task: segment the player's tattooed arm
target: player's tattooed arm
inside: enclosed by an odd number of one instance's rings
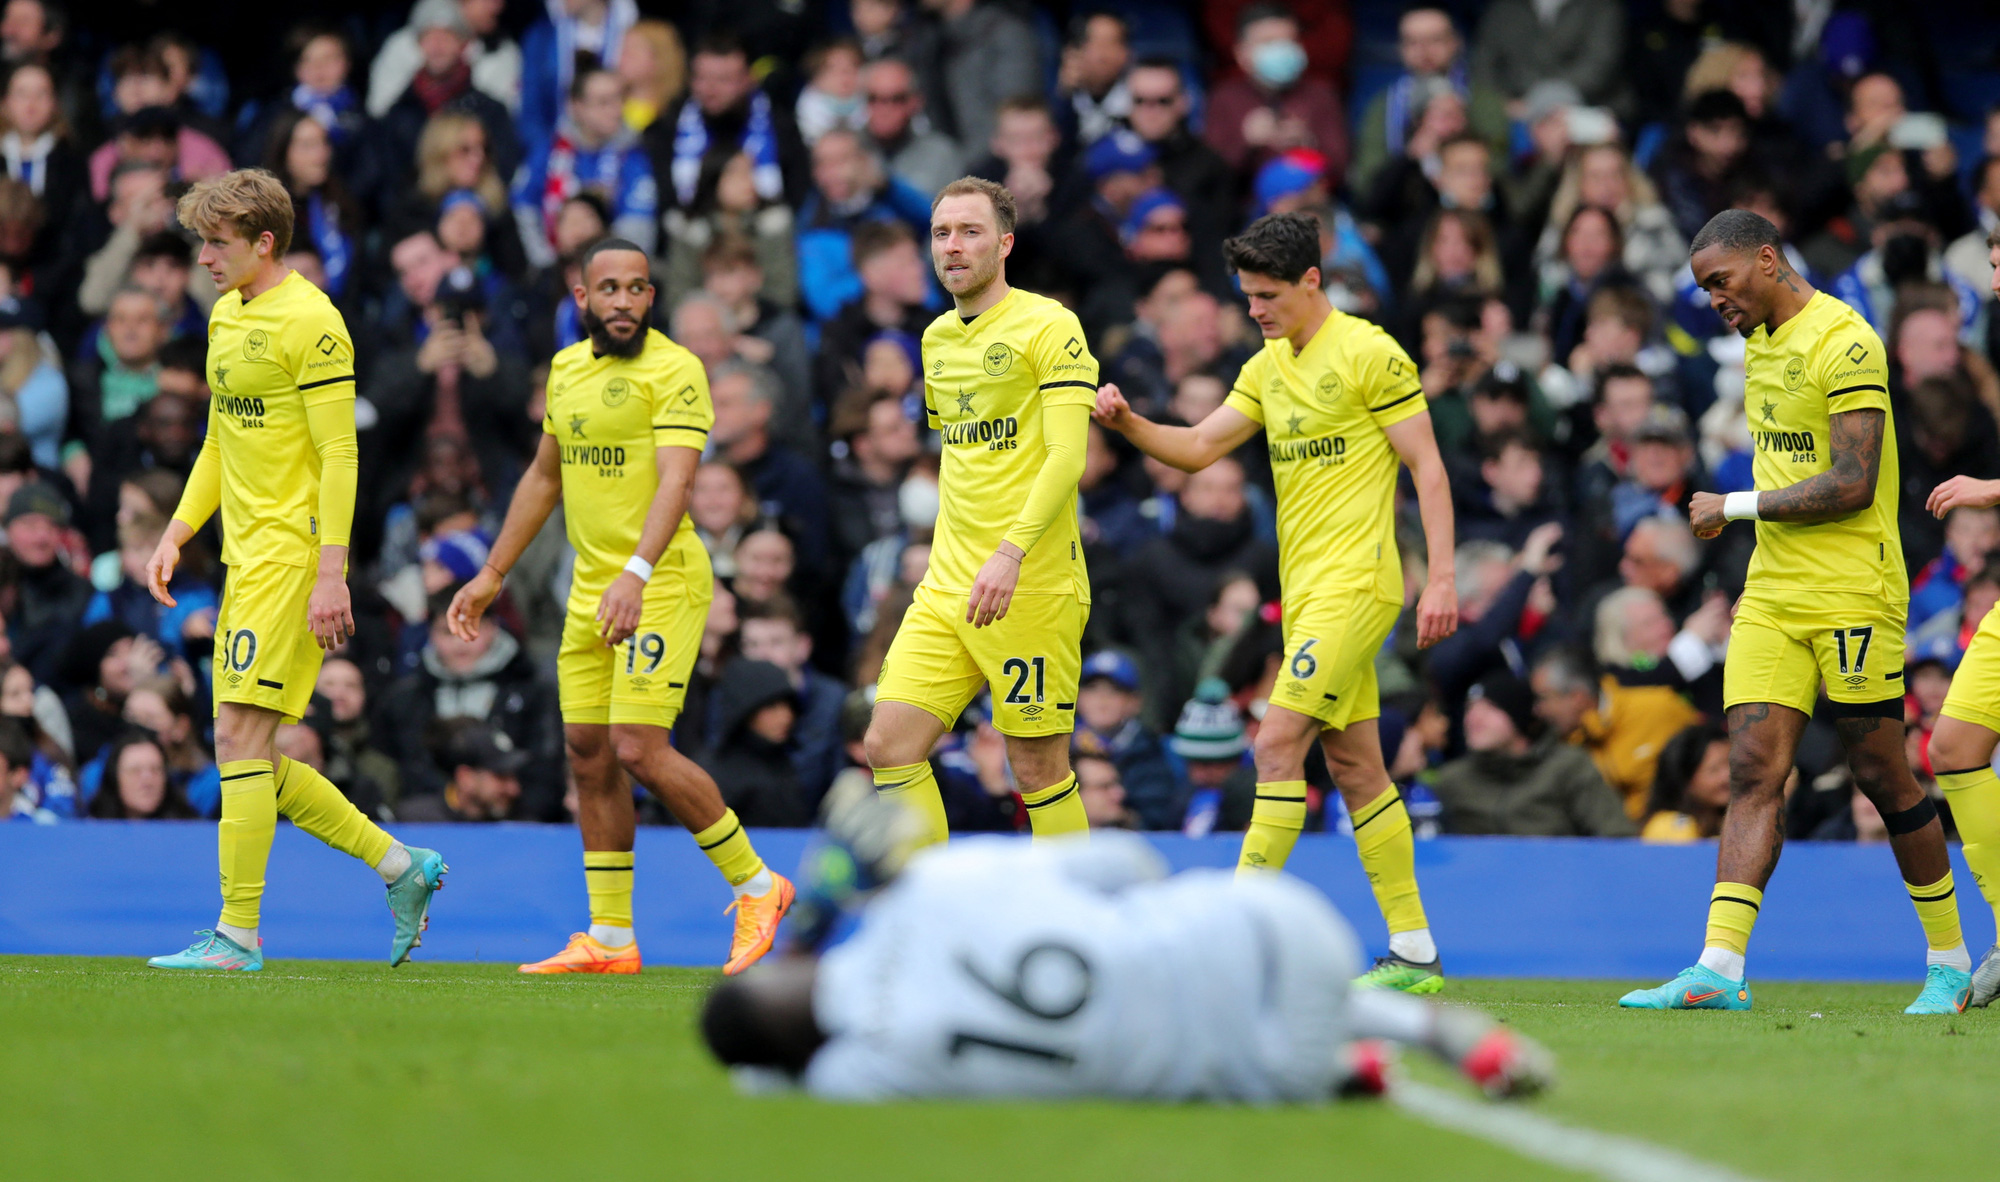
[[[1830,417],[1828,445],[1830,464],[1829,469],[1785,488],[1762,491],[1756,503],[1760,520],[1808,523],[1834,519],[1871,506],[1879,477],[1887,412],[1871,407],[1838,413]]]

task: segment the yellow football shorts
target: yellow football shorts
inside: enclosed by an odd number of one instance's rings
[[[1754,587],[1741,598],[1732,627],[1724,672],[1724,708],[1747,703],[1771,703],[1812,714],[1822,686],[1837,715],[1902,718],[1906,603],[1863,594],[1823,592],[1782,595]]]
[[[1380,717],[1379,686],[1374,662],[1400,615],[1401,603],[1385,602],[1368,590],[1327,591],[1304,599],[1284,599],[1282,666],[1270,697],[1271,704],[1318,719],[1326,729],[1341,730],[1351,724]]]
[[[298,722],[307,708],[324,655],[310,629],[307,613],[318,567],[262,562],[229,567],[213,645],[214,697],[216,703],[233,702],[276,711],[288,722]]]
[[[672,728],[684,704],[687,682],[697,659],[713,594],[712,575],[705,561],[698,570],[670,571],[665,558],[645,592],[640,622],[632,637],[613,648],[605,644],[596,615],[604,587],[573,585],[557,660],[560,709],[565,724],[635,724]]]
[[[1949,691],[1941,710],[1943,715],[2000,732],[2000,611],[1989,611],[1980,624],[1959,666],[1953,673]]]
[[[968,595],[920,585],[886,655],[878,687],[878,700],[898,701],[925,709],[949,728],[985,685],[992,687],[993,725],[1003,734],[1024,739],[1072,732],[1081,667],[1080,640],[1090,607],[1074,594],[1031,593],[1015,595],[1004,618],[977,630],[964,620]]]

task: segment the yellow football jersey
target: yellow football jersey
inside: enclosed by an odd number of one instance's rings
[[[559,442],[567,535],[577,555],[573,589],[595,593],[610,585],[633,555],[658,486],[655,448],[676,445],[702,451],[715,419],[707,378],[700,360],[657,330],[648,329],[646,345],[634,359],[594,355],[588,339],[555,354],[548,379],[544,431]],[[707,556],[685,513],[665,553],[691,561],[695,551]]]
[[[1428,410],[1416,366],[1387,333],[1372,323],[1334,310],[1301,352],[1285,339],[1270,340],[1243,368],[1225,403],[1264,426],[1275,481],[1282,592],[1287,601],[1304,600],[1325,589],[1369,590],[1382,601],[1402,602],[1405,590],[1394,535],[1394,500],[1400,459],[1383,429]]]
[[[1801,591],[1853,591],[1907,601],[1908,588],[1898,524],[1899,472],[1894,423],[1887,388],[1886,350],[1864,318],[1843,302],[1821,291],[1773,334],[1761,325],[1747,338],[1745,408],[1755,450],[1753,468],[1755,487],[1761,491],[1787,487],[1831,468],[1828,434],[1831,415],[1858,409],[1880,409],[1886,414],[1879,474],[1872,506],[1837,519],[1812,523],[1757,522],[1757,546],[1748,570],[1747,583]]]
[[[923,334],[922,353],[929,424],[941,434],[940,511],[925,584],[942,591],[968,592],[978,572],[1017,521],[1044,460],[1043,408],[1052,405],[1094,405],[1098,368],[1075,314],[1051,299],[1015,288],[968,324],[952,309],[936,319]],[[1090,602],[1073,489],[1066,507],[1023,559],[1016,593],[1071,592]]]
[[[219,451],[224,564],[231,566],[266,561],[295,565],[316,564],[322,539],[318,518],[321,462],[307,423],[307,406],[355,400],[353,348],[341,314],[326,296],[296,272],[289,272],[280,283],[246,303],[238,290],[225,293],[210,312],[207,366],[211,392],[209,432]]]

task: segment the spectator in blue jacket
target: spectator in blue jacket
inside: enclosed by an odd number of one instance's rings
[[[710,381],[715,420],[710,437],[714,457],[727,461],[744,475],[766,515],[781,520],[796,546],[797,564],[814,577],[826,573],[831,550],[827,487],[817,468],[807,457],[772,438],[771,420],[780,392],[778,380],[766,367],[730,360],[711,370]]]
[[[1138,816],[1146,829],[1178,829],[1187,798],[1183,770],[1160,738],[1139,717],[1143,702],[1137,668],[1129,657],[1110,649],[1092,654],[1083,664],[1076,708],[1077,722],[1074,743],[1076,750],[1109,759],[1118,768],[1127,807]]]
[[[658,235],[658,193],[650,162],[635,133],[625,126],[622,113],[624,84],[615,72],[599,67],[578,72],[570,89],[567,118],[544,151],[532,152],[514,182],[513,202],[522,238],[532,261],[544,266],[556,260],[557,222],[567,201],[590,188],[603,196],[612,216],[611,233],[652,251]]]
[[[566,96],[580,67],[617,68],[627,32],[640,17],[635,0],[545,0],[546,15],[529,28],[521,42],[521,87],[518,124],[531,157],[545,149],[555,135]]]
[[[852,247],[856,229],[869,222],[902,222],[919,235],[929,230],[930,200],[904,182],[888,175],[857,133],[841,127],[828,131],[812,148],[813,187],[799,210],[797,247],[800,289],[808,314],[816,322],[827,322],[851,301],[863,295],[863,283]]]

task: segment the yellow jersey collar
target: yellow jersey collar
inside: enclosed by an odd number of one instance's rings
[[[1343,314],[1329,305],[1328,315],[1303,348],[1293,351],[1289,339],[1280,338],[1279,345],[1289,353],[1290,360],[1295,363],[1302,362],[1306,356],[1323,342],[1331,342],[1337,333],[1332,331],[1335,321]],[[1330,343],[1326,347],[1331,348]]]
[[[1011,305],[1019,290],[1010,286],[1006,294],[992,306],[980,313],[970,322],[966,321],[954,305],[951,314],[962,338],[970,338],[974,331],[981,326],[980,321],[992,318]]]
[[[1794,325],[1807,318],[1808,315],[1822,299],[1829,298],[1823,291],[1815,290],[1814,294],[1798,312],[1775,331],[1766,330],[1768,343],[1775,346],[1786,336]]]

